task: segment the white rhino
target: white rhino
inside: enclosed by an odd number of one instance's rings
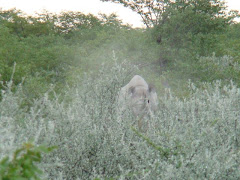
[[[157,94],[155,89],[152,85],[148,85],[146,81],[140,76],[139,75],[135,75],[126,86],[122,87],[119,95],[119,99],[120,107],[124,107],[122,109],[126,108],[131,110],[136,118],[138,119],[138,126],[142,126],[141,120],[147,115],[148,115],[152,116],[154,111],[156,111],[158,105],[158,101]]]

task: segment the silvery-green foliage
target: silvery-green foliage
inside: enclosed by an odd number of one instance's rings
[[[219,57],[215,56],[215,54],[212,55],[214,56],[208,57],[201,57],[199,58],[199,62],[205,65],[206,66],[212,67],[213,68],[217,68],[218,71],[222,71],[224,72],[228,67],[232,67],[233,69],[234,70],[238,72],[240,71],[240,66],[238,62],[234,60],[234,58],[230,56],[224,55],[226,56]]]
[[[173,155],[175,167],[171,164],[169,167],[176,177],[183,178],[188,174],[189,179],[239,179],[240,175],[239,170],[239,155],[240,121],[240,115],[239,111],[240,99],[240,90],[231,83],[229,86],[222,87],[221,82],[217,81],[211,89],[205,90],[200,90],[190,83],[189,86],[192,90],[192,95],[190,99],[186,99],[180,100],[171,96],[163,100],[161,111],[158,116],[161,126],[158,127],[163,139],[161,141],[158,137],[155,141],[167,146],[171,149],[178,148],[180,154],[174,157]]]
[[[58,126],[54,128],[57,129],[59,134],[57,138],[64,138],[58,140],[60,147],[57,152],[53,155],[53,159],[59,157],[63,165],[56,169],[50,170],[50,173],[53,177],[57,175],[59,171],[63,171],[64,178],[88,178],[92,177],[96,174],[105,175],[110,177],[120,173],[118,165],[123,164],[124,166],[126,161],[129,165],[131,164],[125,155],[124,151],[126,151],[122,143],[125,134],[124,123],[117,121],[117,108],[116,104],[118,93],[124,82],[129,74],[129,68],[124,69],[124,65],[122,66],[116,64],[114,67],[110,68],[104,66],[100,69],[98,74],[94,76],[86,76],[84,80],[79,80],[80,84],[76,84],[76,88],[69,91],[69,96],[74,100],[63,110],[60,111],[65,114],[63,118],[57,120]],[[107,68],[109,72],[105,72]]]
[[[164,94],[159,94],[159,108],[155,116],[148,120],[149,124],[147,132],[140,132],[132,122],[134,118],[128,113],[124,116],[119,116],[117,101],[119,90],[129,81],[133,74],[127,63],[118,64],[113,61],[114,65],[110,68],[103,65],[98,74],[88,75],[76,82],[76,86],[68,90],[60,102],[59,94],[50,99],[47,93],[41,98],[34,101],[33,106],[27,111],[20,106],[23,99],[20,86],[15,94],[8,89],[2,95],[2,100],[0,104],[0,159],[10,153],[24,142],[31,140],[36,144],[57,145],[58,149],[46,156],[40,166],[45,170],[45,179],[92,179],[96,178],[103,179],[112,177],[116,179],[240,179],[240,173],[240,115],[239,111],[240,105],[240,91],[232,82],[227,86],[223,86],[220,81],[210,84],[204,84],[205,90],[200,89],[189,83],[191,94],[190,98],[182,99],[173,96],[169,90]]]

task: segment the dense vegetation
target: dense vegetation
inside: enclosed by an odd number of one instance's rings
[[[140,14],[147,28],[141,29],[125,25],[113,14],[108,16],[103,14],[98,17],[90,14],[86,15],[80,12],[63,12],[59,14],[44,12],[35,16],[29,16],[18,10],[0,10],[0,157],[0,172],[4,172],[6,177],[10,178],[12,172],[17,177],[29,178],[64,179],[103,179],[107,178],[122,179],[171,179],[186,179],[239,179],[240,133],[239,113],[240,83],[240,24],[233,21],[238,12],[226,13],[224,3],[218,0],[162,1],[129,1],[110,0],[125,5]],[[140,74],[148,81],[154,83],[158,91],[160,103],[156,117],[152,118],[148,132],[143,134],[136,129],[133,117],[127,113],[124,119],[117,113],[116,98],[120,88],[135,74]],[[58,146],[56,150],[39,159],[41,150],[49,151],[45,146],[41,149],[36,148],[14,159],[18,147],[31,140],[37,145],[44,144],[49,147]],[[23,167],[25,160],[27,165],[33,165],[33,169],[29,166]],[[44,174],[39,174],[39,169],[43,169]]]

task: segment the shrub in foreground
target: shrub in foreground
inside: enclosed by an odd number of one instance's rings
[[[147,133],[141,133],[134,124],[137,119],[128,114],[122,116],[118,115],[117,97],[120,89],[132,76],[127,64],[118,65],[117,63],[106,73],[106,67],[99,70],[98,76],[92,76],[86,75],[84,79],[79,79],[76,83],[75,87],[68,90],[60,102],[58,94],[50,100],[47,94],[35,101],[29,111],[20,108],[19,104],[22,98],[20,89],[16,94],[6,91],[3,95],[3,99],[0,103],[0,138],[0,159],[13,150],[15,146],[30,139],[36,144],[43,144],[60,147],[48,156],[44,157],[40,166],[43,170],[47,179],[104,179],[108,178],[121,179],[164,179],[219,179],[240,179],[240,164],[239,160],[240,150],[240,126],[239,122],[240,90],[232,83],[223,86],[220,81],[210,84],[204,83],[201,90],[189,82],[190,97],[181,99],[173,96],[171,92],[167,91],[163,94],[159,94],[160,104],[155,117],[149,119],[149,127]]]
[[[16,150],[13,155],[13,158],[7,157],[3,158],[0,162],[0,179],[6,180],[19,179],[40,179],[39,177],[42,173],[42,171],[37,167],[35,163],[40,163],[42,159],[42,153],[47,153],[53,150],[53,146],[52,148],[48,148],[44,146],[34,146],[33,144],[29,143],[25,143],[22,147]]]

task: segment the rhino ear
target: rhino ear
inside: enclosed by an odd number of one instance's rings
[[[151,93],[157,92],[156,91],[155,86],[152,84],[151,83],[148,87],[148,91]]]
[[[129,88],[128,93],[130,94],[134,94],[135,90],[135,86],[134,88],[133,86]]]

